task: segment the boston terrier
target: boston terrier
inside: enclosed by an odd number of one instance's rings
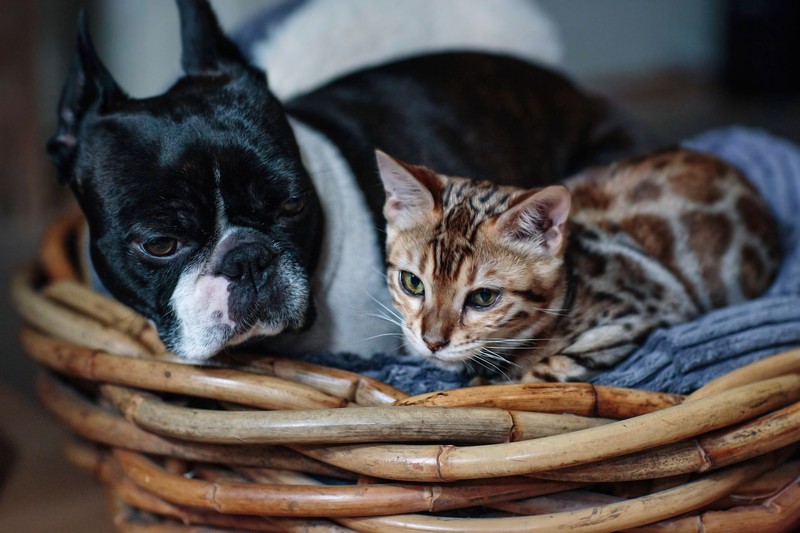
[[[142,100],[129,97],[99,60],[90,39],[85,15],[80,18],[77,49],[59,105],[59,125],[47,148],[61,180],[72,189],[87,219],[89,261],[105,291],[152,320],[168,349],[188,361],[205,361],[229,346],[265,336],[263,350],[280,355],[319,351],[348,351],[366,355],[396,351],[400,345],[399,327],[388,313],[388,293],[383,276],[381,207],[385,198],[374,156],[376,146],[403,159],[451,174],[529,187],[551,183],[582,167],[636,151],[638,142],[603,101],[583,93],[560,74],[511,57],[473,52],[453,52],[413,57],[358,71],[282,104],[270,91],[265,72],[253,66],[223,32],[206,0],[177,0],[181,22],[183,76],[163,94]]]

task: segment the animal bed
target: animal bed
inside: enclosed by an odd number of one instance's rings
[[[737,164],[766,196],[779,220],[785,260],[773,287],[760,299],[710,313],[690,323],[654,333],[643,347],[619,367],[588,383],[506,385],[460,388],[460,376],[437,373],[403,359],[352,370],[265,355],[230,354],[209,367],[174,362],[145,318],[87,287],[74,266],[74,236],[83,222],[78,215],[59,220],[46,235],[39,260],[16,277],[11,294],[25,322],[20,338],[25,350],[44,368],[37,384],[42,403],[76,435],[67,457],[98,475],[112,493],[116,523],[121,531],[327,531],[666,531],[792,530],[800,521],[800,349],[789,350],[800,343],[800,210],[800,152],[790,144],[760,132],[736,129],[708,133],[687,145],[715,153]],[[346,362],[351,359],[321,355],[318,360]]]
[[[800,345],[800,150],[792,144],[761,131],[743,128],[730,128],[707,133],[684,143],[687,148],[714,154],[738,166],[758,189],[772,208],[778,222],[783,258],[782,265],[770,289],[758,299],[712,311],[690,322],[654,332],[642,347],[614,369],[597,376],[592,381],[597,384],[639,388],[686,394],[740,366]],[[471,379],[469,375],[444,370],[402,357],[385,357],[370,360],[339,354],[313,354],[306,359],[312,362],[342,367],[368,375],[411,393],[466,386]]]

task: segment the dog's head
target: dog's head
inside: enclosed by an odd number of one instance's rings
[[[168,347],[183,358],[205,360],[224,347],[254,336],[301,330],[313,318],[308,280],[319,251],[322,215],[318,200],[281,105],[268,90],[265,73],[249,65],[235,45],[221,31],[212,10],[205,0],[180,0],[183,76],[165,93],[152,98],[132,99],[120,88],[98,58],[89,37],[85,15],[80,18],[77,50],[59,105],[59,125],[47,148],[61,179],[71,187],[89,222],[91,261],[103,284],[114,296],[151,319]]]

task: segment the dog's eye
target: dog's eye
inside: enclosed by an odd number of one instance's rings
[[[140,246],[145,253],[153,257],[162,258],[168,257],[176,253],[179,247],[179,243],[176,239],[169,237],[158,237],[141,243]]]
[[[306,199],[303,195],[302,197],[298,197],[292,198],[284,202],[281,208],[280,216],[285,217],[293,216],[298,214],[305,208],[306,204]]]

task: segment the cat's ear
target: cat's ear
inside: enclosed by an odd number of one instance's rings
[[[563,246],[566,240],[565,229],[571,206],[571,197],[569,192],[564,186],[556,185],[539,190],[529,191],[521,193],[511,200],[507,211],[498,217],[495,227],[502,237],[531,247],[539,253],[547,255],[557,255],[563,250]]]
[[[386,199],[383,210],[386,221],[401,229],[408,228],[417,224],[432,213],[440,202],[440,197],[443,186],[441,178],[433,172],[426,168],[407,164],[393,158],[380,150],[376,150],[377,164],[386,194]]]

